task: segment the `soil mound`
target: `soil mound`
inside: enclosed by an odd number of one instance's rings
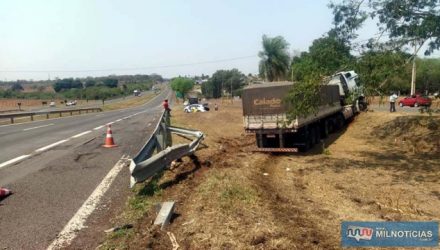
[[[400,116],[402,117],[397,117],[393,120],[375,127],[373,131],[373,136],[376,136],[381,139],[389,140],[405,150],[416,152],[429,153],[436,153],[440,152],[440,117],[434,116]]]

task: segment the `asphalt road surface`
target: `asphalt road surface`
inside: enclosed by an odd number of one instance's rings
[[[157,123],[162,111],[161,103],[164,98],[170,96],[168,89],[143,106],[122,110],[98,113],[91,113],[83,115],[40,121],[30,123],[0,126],[0,187],[5,187],[10,189],[15,193],[0,202],[0,249],[45,249],[55,241],[59,234],[77,212],[108,176],[123,159],[134,156],[146,141]],[[127,194],[129,182],[129,169],[124,165],[121,174],[117,174],[110,189],[104,196],[104,204],[111,204],[110,200],[120,192]],[[106,131],[106,125],[112,123],[113,136],[118,147],[112,148],[103,148]],[[101,211],[112,212],[105,209],[101,204],[94,213]],[[95,246],[79,244],[78,248],[87,248]],[[94,218],[105,218],[93,214]],[[120,199],[119,204],[125,201]]]

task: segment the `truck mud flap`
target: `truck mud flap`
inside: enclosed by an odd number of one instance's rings
[[[253,148],[252,151],[257,152],[286,152],[286,153],[290,152],[294,152],[294,153],[298,152],[298,148]]]

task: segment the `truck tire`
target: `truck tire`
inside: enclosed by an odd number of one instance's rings
[[[335,122],[336,126],[335,124],[335,130],[340,130],[344,125],[344,119],[342,115],[340,114],[338,115],[337,116]]]
[[[311,146],[310,133],[310,128],[304,127],[301,132],[301,137],[300,135],[302,145],[303,146],[299,147],[300,152],[305,152],[309,150]]]
[[[308,130],[310,130],[308,139],[310,143],[310,147],[313,147],[316,143],[316,139],[317,135],[315,127],[312,127]]]
[[[321,139],[321,133],[320,128],[318,125],[314,127],[316,136],[315,140],[315,144],[316,144],[320,143]]]
[[[329,122],[330,121],[326,120],[322,123],[321,137],[323,138],[327,138],[330,132],[329,127]]]

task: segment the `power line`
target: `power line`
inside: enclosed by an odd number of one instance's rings
[[[118,68],[96,69],[73,70],[0,70],[0,73],[49,73],[47,72],[56,73],[78,73],[93,72],[116,71],[127,71],[142,70],[151,69],[168,68],[188,66],[191,66],[207,64],[211,64],[223,62],[235,61],[240,60],[257,57],[257,55],[248,55],[250,56],[245,56],[223,59],[215,60],[190,63],[180,64],[169,65],[153,66],[142,67],[124,68]]]

